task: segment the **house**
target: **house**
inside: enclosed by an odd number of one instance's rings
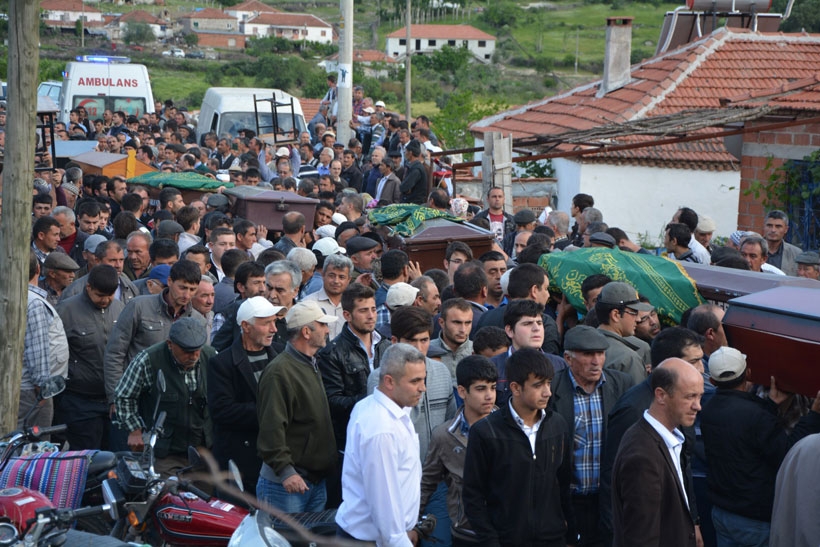
[[[198,39],[197,45],[201,48],[211,48],[234,49],[240,50],[246,48],[246,36],[237,32],[199,31],[195,33]]]
[[[362,50],[354,49],[353,54],[353,62],[362,65],[365,76],[376,78],[385,78],[389,76],[389,67],[400,63],[380,50]],[[339,64],[339,53],[336,53],[319,63],[328,73],[337,73]]]
[[[52,27],[67,27],[74,28],[77,21],[83,18],[86,26],[102,26],[104,22],[103,14],[99,9],[85,4],[80,0],[41,0],[40,7],[42,11],[42,17],[46,25]]]
[[[117,17],[105,26],[109,37],[113,41],[120,41],[126,30],[129,24],[138,23],[147,24],[157,39],[169,37],[173,34],[170,23],[144,10],[135,10]]]
[[[257,37],[278,37],[296,41],[304,41],[331,44],[333,40],[333,30],[332,26],[314,15],[277,12],[279,13],[262,13],[245,22],[241,23],[241,30],[246,36]]]
[[[179,19],[183,32],[192,32],[197,33],[201,31],[224,33],[238,33],[238,23],[236,18],[216,8],[204,8],[182,15]]]
[[[429,54],[446,46],[457,48],[466,47],[477,61],[489,64],[495,50],[496,41],[495,37],[468,25],[432,25],[418,24],[411,26],[411,51],[413,55]],[[406,53],[406,29],[402,28],[387,35],[386,46],[386,54],[395,59],[403,59]]]
[[[223,11],[227,14],[235,17],[240,24],[253,18],[263,13],[280,13],[281,11],[273,7],[258,0],[248,0],[234,6],[228,7]]]
[[[800,82],[813,82],[820,62],[820,35],[751,32],[743,29],[720,28],[706,36],[629,67],[630,48],[609,47],[624,41],[620,33],[631,35],[631,18],[609,19],[604,78],[553,97],[502,112],[470,126],[478,147],[483,145],[484,135],[490,131],[549,145],[551,150],[572,154],[602,150],[592,155],[562,157],[551,160],[558,180],[558,209],[569,212],[572,196],[580,192],[593,195],[608,225],[622,227],[631,237],[645,236],[656,242],[677,208],[685,205],[717,221],[717,234],[725,236],[738,228],[762,231],[764,213],[762,205],[752,196],[743,193],[754,180],[765,180],[772,168],[766,166],[771,157],[775,167],[787,159],[800,159],[820,146],[820,123],[801,124],[801,120],[815,117],[820,109],[820,93],[797,89]],[[689,141],[700,133],[720,131],[727,127],[753,130],[740,136]],[[662,146],[643,146],[665,134],[670,142]],[[789,127],[768,126],[785,118],[793,121]]]

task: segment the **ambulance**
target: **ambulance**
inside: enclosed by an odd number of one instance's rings
[[[128,57],[90,56],[79,56],[77,61],[69,62],[66,67],[62,89],[59,120],[68,124],[70,111],[80,106],[84,107],[90,120],[102,119],[106,109],[123,112],[128,116],[133,115],[138,117],[145,113],[154,112],[154,100],[147,68],[140,64],[131,64]]]

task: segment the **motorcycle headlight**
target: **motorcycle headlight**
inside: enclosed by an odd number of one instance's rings
[[[266,547],[290,547],[291,544],[273,528],[271,518],[267,513],[260,511],[257,515],[257,522],[260,535],[263,539]]]

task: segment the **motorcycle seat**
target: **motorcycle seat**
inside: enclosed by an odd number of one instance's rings
[[[89,464],[87,474],[90,476],[94,476],[114,468],[117,462],[117,457],[113,452],[105,451],[98,451],[93,455]]]

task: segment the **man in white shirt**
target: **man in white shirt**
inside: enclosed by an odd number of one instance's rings
[[[419,537],[414,528],[418,518],[420,498],[421,463],[419,455],[419,440],[410,417],[410,410],[417,405],[426,389],[425,382],[426,375],[425,356],[409,344],[395,344],[384,353],[379,370],[379,385],[375,392],[355,405],[348,425],[342,479],[342,503],[336,515],[337,536],[374,542],[381,547],[410,547],[418,543]]]
[[[675,545],[692,547],[696,546],[696,530],[689,507],[689,499],[684,485],[683,472],[686,463],[680,461],[684,437],[679,428],[692,426],[700,408],[700,400],[703,393],[703,379],[699,371],[682,359],[672,358],[664,361],[652,372],[651,383],[654,393],[654,399],[644,416],[625,433],[613,467],[612,487],[614,546],[637,545]]]

